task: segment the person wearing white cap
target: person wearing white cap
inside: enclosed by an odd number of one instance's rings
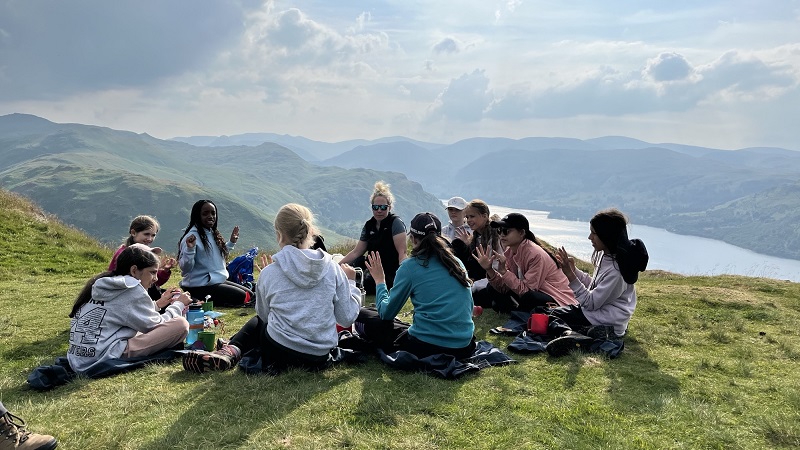
[[[451,242],[455,239],[457,230],[461,230],[465,232],[471,232],[471,230],[465,222],[465,210],[468,205],[467,201],[464,198],[456,196],[449,199],[446,205],[446,209],[450,220],[449,224],[442,228],[442,237]]]

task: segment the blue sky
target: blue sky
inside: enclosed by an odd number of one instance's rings
[[[160,0],[78,1],[0,0],[0,114],[27,112],[58,122],[86,123],[150,134],[157,137],[274,132],[328,141],[401,135],[421,140],[448,143],[474,136],[558,136],[583,138],[622,134],[652,142],[672,142],[721,148],[776,146],[800,150],[800,128],[796,124],[800,106],[800,0],[615,1],[577,0],[573,1],[477,0],[441,1],[256,1]]]

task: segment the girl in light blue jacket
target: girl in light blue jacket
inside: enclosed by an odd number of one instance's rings
[[[203,300],[209,295],[215,306],[252,306],[255,294],[244,286],[228,281],[228,272],[226,268],[226,260],[239,238],[239,227],[235,226],[227,243],[217,228],[218,219],[216,205],[210,200],[199,200],[193,205],[189,223],[179,243],[178,262],[183,278],[179,285],[190,293],[193,298]]]

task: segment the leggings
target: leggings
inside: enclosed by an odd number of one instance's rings
[[[550,310],[549,314],[548,334],[557,337],[561,336],[568,331],[579,331],[592,325],[583,313],[580,305],[570,305],[556,308]]]
[[[244,354],[252,350],[258,350],[261,357],[262,371],[274,374],[280,373],[291,367],[297,367],[312,370],[322,370],[332,365],[330,355],[309,355],[286,347],[274,341],[269,335],[266,329],[266,323],[262,321],[260,317],[256,315],[247,322],[231,339],[230,344],[238,347]]]
[[[240,307],[251,302],[255,297],[254,292],[243,286],[230,281],[226,281],[220,284],[196,287],[185,287],[184,289],[190,292],[192,298],[204,301],[206,296],[210,296],[210,300],[213,301],[215,306]]]

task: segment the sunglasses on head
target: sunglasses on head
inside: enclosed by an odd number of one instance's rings
[[[373,204],[372,206],[372,210],[377,211],[379,210],[384,211],[388,210],[389,206],[390,205],[379,205]]]

